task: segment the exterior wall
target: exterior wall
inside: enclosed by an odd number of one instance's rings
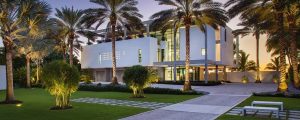
[[[116,43],[116,47],[117,67],[120,68],[125,67],[129,67],[135,65],[152,66],[154,61],[155,63],[157,60],[157,52],[158,48],[157,43],[157,39],[149,37],[148,37],[136,39],[131,40],[127,40],[117,41]],[[83,69],[93,69],[110,68],[112,67],[112,63],[111,54],[112,53],[111,42],[107,42],[109,43],[104,43],[87,46],[83,47],[83,51],[81,55],[81,59],[82,63],[81,64]],[[140,63],[139,64],[138,51],[140,48],[142,52],[142,62]]]
[[[227,75],[227,79],[232,82],[240,82],[238,83],[242,82],[242,78],[244,75],[248,76],[249,80],[249,82],[253,82],[251,83],[255,82],[256,74],[256,72],[244,72],[246,73],[242,72],[228,72]],[[278,75],[280,74],[275,71],[261,71],[261,78],[262,82],[266,83],[270,83],[273,82],[273,77],[274,75]]]
[[[232,34],[232,30],[228,27],[227,26],[225,31],[225,28],[221,28],[221,64],[231,66],[235,65],[233,64],[234,62],[234,55],[233,51],[234,51],[233,45],[233,41],[234,37]],[[226,35],[226,41],[225,38],[225,33]]]
[[[5,90],[6,88],[6,67],[4,66],[0,66],[0,90]]]
[[[201,49],[203,48],[204,50],[205,46],[205,35],[203,32],[202,33],[198,27],[193,26],[190,30],[190,59],[193,60],[204,60],[206,56],[201,54]],[[208,29],[207,40],[208,38],[208,60],[216,61],[216,47],[215,30],[211,27],[207,27]],[[180,31],[180,60],[183,61],[185,60],[186,54],[186,41],[185,28],[181,28]]]

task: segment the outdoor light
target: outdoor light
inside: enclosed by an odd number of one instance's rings
[[[15,105],[17,106],[15,107],[21,107],[23,105],[20,103]]]

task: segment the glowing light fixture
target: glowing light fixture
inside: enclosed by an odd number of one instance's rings
[[[17,106],[15,107],[21,107],[23,105],[20,103],[15,105]]]

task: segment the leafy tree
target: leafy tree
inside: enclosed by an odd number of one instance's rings
[[[155,80],[155,73],[150,71],[145,67],[138,65],[137,65],[126,69],[124,73],[123,79],[126,85],[132,89],[133,91],[133,97],[140,98],[146,97],[144,95],[143,89],[147,87],[151,84],[151,82]]]
[[[225,12],[226,11],[221,8],[222,4],[217,2],[215,2],[212,0],[155,0],[158,1],[160,5],[164,5],[171,6],[172,8],[158,12],[151,16],[151,19],[154,19],[154,23],[153,21],[152,26],[160,27],[158,26],[164,27],[170,25],[170,22],[176,22],[177,26],[181,26],[181,25],[185,26],[186,34],[186,58],[185,67],[186,73],[189,73],[190,63],[190,29],[191,25],[195,25],[194,24],[200,28],[200,30],[206,33],[207,29],[207,24],[215,29],[219,29],[219,26],[226,26],[226,22],[228,21],[228,17],[226,16]],[[187,91],[191,90],[191,86],[189,78],[189,74],[185,74],[185,82],[183,90]],[[207,39],[207,37],[204,38]]]
[[[46,88],[50,93],[51,95],[55,96],[55,107],[51,108],[53,109],[68,109],[71,107],[70,102],[70,98],[71,94],[77,91],[78,86],[80,79],[80,74],[77,69],[77,68],[66,63],[62,61],[54,61],[44,66],[42,74],[43,82]]]
[[[271,59],[271,63],[268,63],[265,69],[269,70],[273,70],[277,72],[279,72],[280,66],[279,61],[279,57],[275,57],[274,59]]]
[[[136,0],[90,0],[90,2],[94,3],[100,6],[99,8],[95,8],[89,9],[85,11],[87,15],[85,16],[84,20],[85,25],[89,27],[92,25],[95,25],[95,29],[98,29],[100,25],[101,25],[106,21],[108,21],[107,27],[111,34],[112,40],[112,69],[113,73],[112,78],[112,83],[113,85],[118,84],[117,78],[116,75],[116,47],[115,43],[116,39],[116,28],[119,27],[123,28],[124,26],[128,29],[129,29],[134,26],[143,26],[141,20],[139,19],[143,17],[142,16],[139,12],[138,8],[136,7],[138,3]]]

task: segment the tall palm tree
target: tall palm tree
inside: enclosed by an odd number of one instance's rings
[[[257,18],[259,18],[258,14],[256,14],[252,15],[252,16],[248,14],[248,16],[242,16],[241,18],[242,22],[238,24],[240,25],[238,26],[244,26],[243,28],[233,31],[233,33],[237,35],[238,34],[242,35],[243,38],[245,36],[251,34],[254,36],[255,36],[256,42],[256,68],[257,66],[256,71],[257,72],[256,79],[256,83],[261,83],[260,76],[260,72],[259,55],[259,45],[260,35],[264,33],[265,33],[263,29],[264,24]],[[245,17],[247,18],[244,18]]]
[[[273,20],[275,20],[275,24],[273,25],[272,29],[268,29],[268,33],[271,34],[278,34],[282,36],[284,36],[285,31],[284,22],[284,10],[289,6],[294,3],[298,1],[299,0],[230,0],[225,4],[225,8],[226,7],[232,6],[231,7],[228,11],[230,17],[232,18],[238,15],[244,16],[250,13],[256,12],[257,7],[258,8],[263,10],[265,14],[265,16],[259,16],[262,17],[272,17]],[[280,80],[278,88],[278,91],[284,92],[287,91],[288,87],[286,81],[286,63],[285,54],[286,56],[285,50],[285,46],[287,46],[286,42],[287,40],[283,38],[280,38],[279,42],[280,46],[280,70],[281,72],[280,76]]]
[[[62,10],[56,9],[56,14],[55,14],[57,18],[55,19],[58,25],[59,24],[61,26],[66,30],[67,44],[69,47],[69,64],[72,65],[73,65],[73,60],[74,54],[73,56],[74,45],[74,41],[79,31],[82,31],[82,19],[84,15],[84,12],[81,10],[75,10],[73,7],[71,8],[64,7],[60,9]]]
[[[31,11],[27,12],[25,18],[22,22],[22,26],[29,28],[26,32],[22,33],[27,37],[23,40],[19,40],[18,42],[18,46],[17,46],[19,53],[25,55],[26,57],[26,87],[29,88],[31,87],[30,80],[31,77],[30,72],[30,64],[32,56],[39,50],[35,48],[39,48],[41,47],[37,45],[37,43],[42,41],[42,39],[46,34],[47,26],[48,28],[46,21],[47,23],[48,15],[50,14],[51,10],[50,6],[45,2],[33,1],[27,1],[29,2],[21,6],[23,8],[27,8],[35,10],[36,11]]]
[[[23,33],[29,30],[29,29],[21,25],[24,20],[28,17],[28,15],[36,16],[37,15],[41,15],[35,10],[37,9],[31,9],[27,6],[31,6],[34,2],[41,2],[38,0],[2,0],[0,3],[0,34],[2,38],[5,49],[6,59],[7,84],[6,97],[4,103],[16,103],[20,102],[15,99],[13,85],[13,69],[12,58],[14,54],[14,47],[16,46],[15,42],[18,40],[23,40],[27,38],[25,37]]]
[[[190,29],[191,25],[196,25],[200,28],[201,32],[202,30],[205,34],[207,29],[206,30],[207,24],[217,30],[219,26],[226,26],[226,22],[228,21],[228,17],[226,16],[225,11],[221,8],[222,4],[211,0],[155,0],[158,1],[160,5],[164,5],[171,6],[172,8],[158,12],[151,16],[151,19],[154,19],[154,22],[151,24],[160,24],[155,26],[157,26],[162,25],[160,26],[164,26],[170,22],[168,21],[176,21],[180,24],[182,24],[185,26],[186,42],[186,51],[185,72],[186,70],[185,79],[185,83],[183,89],[184,91],[188,91],[191,90],[191,86],[189,78],[189,74],[190,64]]]
[[[124,25],[128,29],[129,25],[134,25],[139,24],[140,26],[142,22],[141,22],[140,18],[142,18],[142,16],[139,12],[138,8],[136,7],[138,3],[136,0],[90,0],[90,2],[97,4],[101,7],[97,8],[91,9],[86,10],[85,24],[88,26],[95,25],[97,30],[104,22],[108,21],[107,27],[110,31],[112,35],[112,76],[112,83],[113,85],[118,84],[117,78],[116,75],[116,47],[115,43],[116,39],[116,27],[124,27]]]

